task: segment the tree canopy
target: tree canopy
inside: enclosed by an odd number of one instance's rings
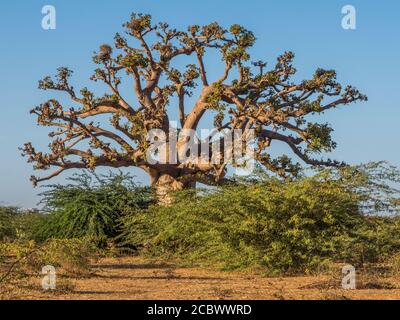
[[[256,137],[255,160],[279,175],[296,175],[301,166],[288,156],[272,157],[270,151],[272,141],[284,142],[297,158],[310,165],[340,166],[338,161],[317,159],[322,153],[331,151],[336,145],[331,136],[333,129],[326,123],[314,122],[311,116],[358,101],[364,101],[368,98],[352,86],[342,86],[336,79],[336,71],[318,68],[310,79],[297,82],[293,79],[297,69],[293,65],[294,53],[285,51],[270,68],[266,61],[252,59],[248,50],[257,42],[252,32],[237,24],[226,29],[215,22],[202,26],[192,25],[185,31],[180,31],[163,22],[156,25],[148,14],[132,14],[131,19],[124,24],[125,35],[115,34],[114,47],[103,43],[93,57],[94,63],[98,66],[90,80],[105,83],[110,92],[99,97],[85,87],[77,91],[70,82],[73,71],[65,67],[59,68],[55,78],[48,76],[39,81],[39,89],[64,92],[71,99],[71,105],[65,105],[56,99],[51,99],[34,108],[31,113],[37,116],[38,125],[56,128],[49,135],[52,139],[49,153],[38,152],[29,142],[24,145],[23,153],[37,170],[55,169],[49,175],[42,177],[31,176],[34,184],[54,177],[67,169],[78,168],[94,168],[102,166],[119,167],[139,167],[148,173],[154,186],[168,185],[174,189],[186,188],[197,182],[208,184],[220,184],[226,181],[227,163],[222,160],[220,164],[198,162],[150,163],[146,155],[149,145],[146,135],[153,129],[161,129],[168,134],[171,130],[169,108],[176,108],[179,115],[180,130],[187,129],[198,130],[198,124],[206,112],[213,112],[216,131],[254,130]],[[219,52],[225,67],[217,79],[210,79],[204,57],[210,49]],[[123,81],[131,81],[136,100],[132,101],[121,94],[120,86]],[[192,63],[179,70],[172,64],[181,56],[193,57]],[[103,114],[110,115],[110,125],[94,122]],[[199,93],[193,105],[188,105],[195,89]]]

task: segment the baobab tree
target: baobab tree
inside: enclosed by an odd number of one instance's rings
[[[317,159],[322,153],[331,151],[336,145],[331,137],[332,129],[328,124],[310,121],[310,115],[314,115],[367,98],[352,86],[343,87],[337,82],[335,70],[317,69],[311,78],[297,83],[292,80],[296,70],[293,66],[294,53],[286,52],[277,58],[277,62],[270,68],[265,61],[252,61],[249,52],[256,39],[252,32],[239,25],[232,25],[229,29],[225,29],[215,22],[204,26],[192,25],[185,31],[178,31],[165,23],[153,24],[150,15],[133,14],[128,22],[123,25],[127,35],[116,34],[114,47],[103,43],[92,59],[98,66],[91,78],[94,82],[101,81],[108,87],[110,92],[99,97],[85,87],[78,93],[70,83],[72,71],[65,67],[59,68],[55,78],[47,76],[38,83],[40,89],[64,92],[71,101],[71,105],[65,105],[55,99],[51,99],[34,108],[31,113],[37,116],[38,125],[56,128],[48,135],[52,138],[49,153],[37,152],[30,142],[24,145],[23,153],[37,170],[55,169],[45,177],[30,177],[34,184],[50,179],[68,169],[85,168],[93,169],[100,166],[119,167],[139,167],[149,174],[152,186],[161,194],[174,190],[192,187],[198,182],[212,186],[227,182],[227,163],[223,161],[219,164],[205,164],[194,161],[190,163],[150,163],[146,155],[149,146],[147,135],[152,129],[162,129],[167,135],[170,131],[170,113],[167,109],[176,108],[179,119],[179,130],[187,129],[198,130],[199,122],[207,112],[214,117],[214,127],[217,132],[224,130],[253,129],[255,133],[255,160],[280,176],[297,174],[301,164],[293,162],[289,156],[272,157],[270,152],[271,142],[278,141],[287,145],[289,151],[306,164],[313,166],[340,166],[338,161]],[[209,50],[217,50],[221,56],[221,74],[215,79],[210,79],[204,57]],[[131,81],[135,98],[132,102],[121,94],[121,81]],[[181,56],[192,59],[192,63],[179,70],[172,65]],[[110,124],[95,122],[106,114],[110,116]],[[196,100],[192,105],[188,105],[189,98],[197,92]]]

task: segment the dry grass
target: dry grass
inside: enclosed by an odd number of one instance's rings
[[[122,258],[105,258],[94,264],[92,276],[84,278],[77,278],[57,277],[57,291],[44,291],[41,287],[41,274],[21,275],[14,275],[5,283],[0,284],[0,299],[7,299],[152,299],[275,299],[321,299],[325,300],[360,299],[400,299],[400,279],[394,276],[360,275],[357,282],[358,290],[343,290],[340,286],[341,269],[338,267],[337,276],[323,275],[272,278],[235,272],[218,272],[205,269],[187,268],[177,268],[172,265],[150,261],[137,257],[126,257]]]

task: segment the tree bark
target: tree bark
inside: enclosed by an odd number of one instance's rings
[[[196,184],[194,180],[189,182],[183,183],[178,180],[178,177],[171,174],[166,173],[150,172],[151,182],[151,186],[155,191],[159,204],[164,205],[170,205],[172,202],[171,192],[182,190],[188,188],[195,188]]]

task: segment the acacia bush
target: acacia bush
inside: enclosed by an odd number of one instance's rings
[[[132,214],[123,217],[124,231],[123,236],[125,243],[140,247],[143,254],[154,257],[172,259],[185,264],[217,267],[224,269],[247,268],[261,268],[271,274],[311,271],[322,267],[329,262],[340,261],[357,264],[379,259],[381,254],[388,255],[399,249],[398,243],[400,227],[398,220],[391,218],[370,218],[367,214],[381,212],[394,214],[398,208],[397,191],[387,182],[398,181],[398,172],[393,168],[382,163],[373,163],[364,166],[342,169],[330,169],[321,171],[310,177],[304,177],[291,181],[283,181],[263,174],[227,187],[197,192],[182,192],[175,194],[174,203],[169,206],[153,205],[144,210],[132,210]]]
[[[119,230],[118,221],[128,208],[134,208],[138,209],[147,207],[152,200],[151,191],[147,188],[137,186],[130,175],[120,173],[98,176],[92,174],[84,173],[70,178],[71,183],[67,185],[51,185],[48,191],[42,193],[45,208],[49,213],[45,217],[36,232],[36,239],[43,240],[51,238],[73,238],[90,237],[95,240],[102,246],[107,239],[112,239],[119,234]]]

